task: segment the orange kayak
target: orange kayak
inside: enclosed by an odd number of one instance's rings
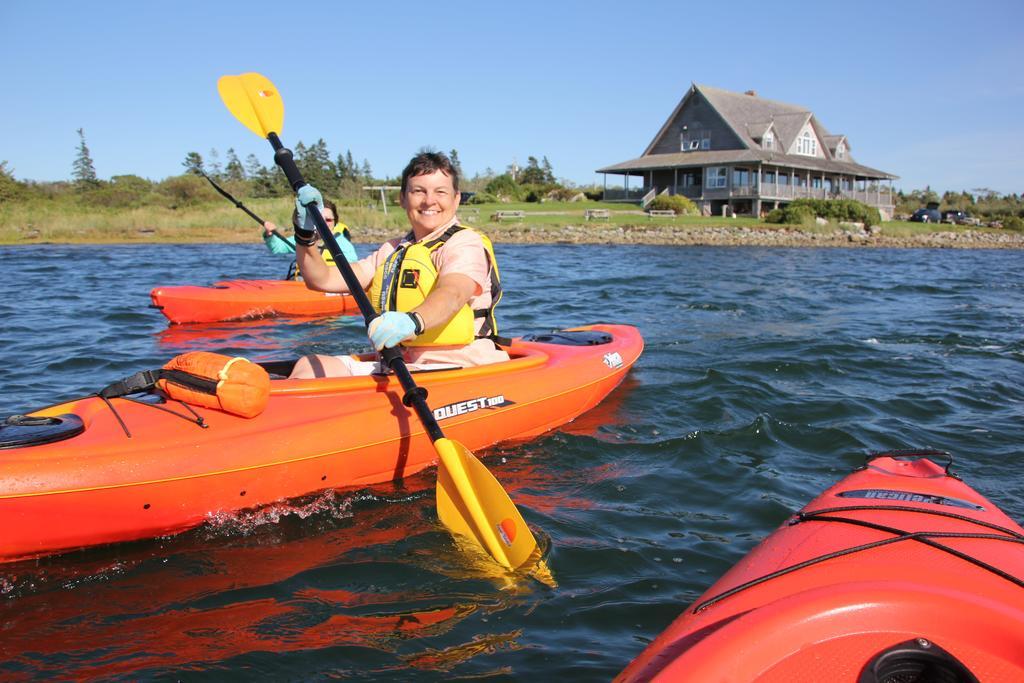
[[[248,418],[168,400],[156,393],[105,400],[95,395],[38,410],[0,425],[0,563],[90,546],[160,536],[191,528],[214,516],[334,488],[355,487],[401,479],[436,464],[436,452],[417,415],[402,404],[403,391],[394,375],[303,380],[284,379],[294,361],[263,363],[271,376],[269,401],[261,414]],[[620,382],[642,352],[643,341],[636,327],[619,325],[598,325],[516,339],[507,347],[511,360],[486,366],[415,373],[417,383],[429,391],[427,402],[446,435],[475,451],[501,441],[531,437],[560,426],[600,403]]]
[[[316,316],[355,315],[359,312],[354,300],[347,294],[318,292],[307,289],[302,281],[288,280],[232,280],[215,283],[211,286],[180,286],[158,287],[151,290],[152,307],[161,311],[171,323],[196,323],[241,320],[280,316]]]
[[[950,457],[938,451],[897,451],[870,457],[865,466],[834,485],[768,537],[699,598],[621,673],[617,681],[733,681],[738,682],[847,681],[861,683],[911,681],[977,682],[1024,682],[1024,530],[980,494],[949,473]]]

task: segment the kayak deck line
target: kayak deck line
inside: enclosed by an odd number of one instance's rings
[[[829,560],[908,540],[914,540],[973,564],[1024,588],[1024,579],[1005,572],[994,566],[953,548],[931,541],[936,538],[948,538],[990,540],[1024,544],[1024,534],[995,524],[944,511],[918,509],[901,506],[849,506],[819,510],[811,513],[798,513],[789,524],[812,522],[837,522],[853,524],[895,534],[895,537],[864,544],[821,555],[756,578],[702,601],[691,609],[691,613],[696,614],[721,601],[743,591],[771,580]],[[832,513],[859,510],[896,511],[944,516],[995,530],[1004,535],[959,532],[925,531],[910,532],[895,528],[871,523],[853,518],[826,516]]]
[[[213,477],[286,465],[328,457],[342,455],[347,452],[358,451],[368,447],[378,446],[426,435],[426,430],[421,427],[417,430],[401,436],[361,445],[346,449],[329,451],[255,465],[181,476],[72,489],[14,494],[0,494],[0,500],[6,499],[56,495],[152,485],[208,477]],[[513,411],[523,409],[592,387],[607,380],[603,378],[594,380],[575,389],[570,389],[530,401],[518,402],[505,406],[501,406],[502,411]],[[446,421],[446,427],[456,427],[481,420],[488,419],[488,415],[476,411],[457,421]],[[436,372],[461,372],[461,368]],[[148,405],[142,402],[132,401],[141,405]],[[31,415],[42,414],[38,410]],[[300,382],[311,380],[290,380]],[[623,368],[628,371],[629,367]]]

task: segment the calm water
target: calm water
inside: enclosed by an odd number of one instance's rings
[[[184,535],[4,567],[0,579],[0,679],[57,677],[117,680],[448,680],[455,679],[597,681],[610,679],[706,587],[794,510],[857,465],[868,450],[924,445],[951,450],[965,479],[1019,520],[1024,519],[1024,489],[1019,470],[1024,440],[1024,277],[1020,252],[929,250],[836,250],[498,245],[507,294],[500,308],[505,333],[518,334],[605,320],[639,325],[648,347],[626,382],[597,409],[563,429],[531,442],[478,452],[551,548],[548,561],[559,587],[532,582],[509,585],[469,565],[435,521],[431,474],[394,486],[342,492],[227,519]],[[41,247],[0,249],[0,417],[88,392],[189,349],[209,349],[261,359],[362,348],[366,337],[352,319],[169,327],[147,303],[153,285],[200,284],[231,277],[278,277],[286,267],[256,246]]]

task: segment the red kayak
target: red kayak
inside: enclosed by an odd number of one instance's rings
[[[1024,530],[981,495],[948,472],[952,459],[938,451],[898,451],[871,456],[865,466],[834,485],[776,530],[700,597],[620,674],[617,681],[719,681],[752,682],[846,681],[857,682],[1024,682]]]
[[[292,280],[233,280],[218,282],[209,287],[187,286],[157,287],[151,291],[152,306],[158,309],[173,323],[198,323],[254,319],[278,316],[317,316],[356,315],[359,311],[353,298],[346,294],[318,292],[307,289],[303,282]]]

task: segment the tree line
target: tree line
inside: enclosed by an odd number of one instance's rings
[[[0,160],[0,201],[64,200],[78,204],[98,207],[163,206],[173,209],[221,199],[201,176],[208,176],[236,197],[267,198],[290,196],[292,191],[284,175],[276,165],[264,166],[255,154],[249,154],[243,162],[232,147],[222,155],[214,148],[204,156],[196,151],[187,151],[182,162],[183,173],[154,181],[133,174],[117,175],[107,180],[99,180],[83,129],[78,129],[79,143],[72,163],[70,181],[40,182],[17,180],[7,162]],[[351,150],[333,155],[322,137],[312,144],[297,142],[292,150],[296,163],[306,180],[339,203],[352,205],[368,202],[369,196],[362,188],[368,185],[399,185],[400,178],[375,176],[368,160],[356,161]],[[463,179],[461,190],[478,193],[478,201],[539,201],[547,197],[577,195],[582,191],[571,183],[557,180],[548,158],[529,156],[525,168],[512,163],[500,175],[489,169],[468,178],[463,171],[457,149],[447,152]]]
[[[953,192],[948,190],[941,195],[927,187],[923,190],[899,191],[894,195],[895,211],[896,215],[911,215],[915,210],[937,203],[942,211],[953,210],[965,211],[975,217],[986,220],[1006,220],[1011,218],[1024,219],[1024,196],[1015,193],[1002,195],[988,188],[974,188],[970,191]]]
[[[201,171],[239,197],[285,197],[293,192],[277,165],[264,166],[254,154],[241,161],[232,147],[222,157],[216,149],[211,149],[205,158],[195,150],[187,152],[182,163],[184,173],[155,182],[132,174],[114,176],[108,181],[98,179],[84,130],[80,128],[78,145],[72,164],[70,181],[38,182],[17,180],[7,161],[0,160],[0,202],[66,199],[88,205],[114,207],[157,205],[173,208],[221,200],[196,171]],[[470,202],[481,203],[580,199],[601,200],[601,190],[598,186],[579,187],[568,181],[557,179],[547,157],[528,156],[524,167],[512,162],[500,174],[489,168],[468,178],[462,171],[457,149],[447,152],[463,178],[461,190],[475,193]],[[350,149],[332,156],[326,142],[321,138],[309,146],[298,140],[293,150],[297,164],[307,180],[340,203],[352,205],[366,202],[369,196],[361,189],[367,185],[398,185],[399,178],[376,177],[368,160],[356,162]],[[999,220],[1015,224],[1024,218],[1024,195],[1012,194],[1001,195],[987,188],[975,188],[969,191],[937,193],[927,187],[923,190],[899,191],[894,196],[896,215],[907,215],[930,203],[938,203],[942,210],[963,210],[982,220]]]

